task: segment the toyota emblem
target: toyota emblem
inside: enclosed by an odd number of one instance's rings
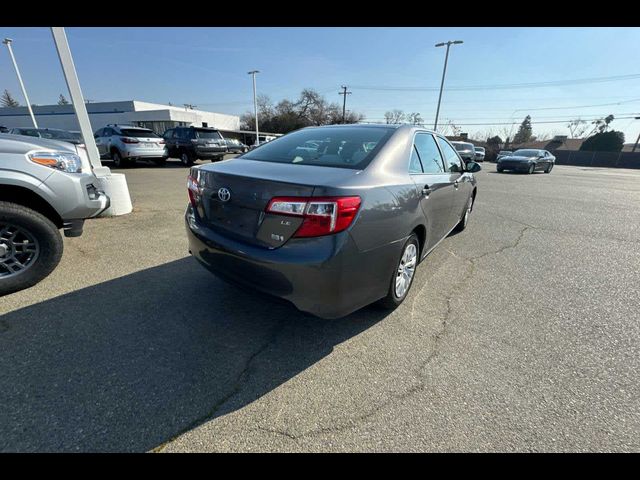
[[[223,187],[218,190],[218,197],[222,202],[226,202],[230,200],[231,195],[230,191],[226,188]]]

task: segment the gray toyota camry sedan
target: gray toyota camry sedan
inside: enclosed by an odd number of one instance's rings
[[[339,318],[375,301],[388,308],[395,308],[407,297],[417,266],[453,229],[462,230],[466,227],[478,189],[473,173],[481,169],[474,161],[465,164],[450,143],[440,135],[416,126],[355,124],[304,128],[262,145],[234,159],[191,168],[188,180],[189,204],[185,215],[190,251],[199,262],[222,279],[254,288],[290,301],[299,309],[324,318]]]

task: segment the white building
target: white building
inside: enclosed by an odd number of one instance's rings
[[[189,109],[182,107],[150,103],[134,100],[130,101],[86,103],[93,132],[108,124],[126,124],[140,126],[152,129],[158,134],[162,134],[166,129],[177,126],[203,126],[219,129],[225,137],[240,137],[240,116]],[[79,125],[72,105],[48,105],[32,107],[39,127],[44,128],[54,128],[68,130],[79,130]],[[0,108],[0,125],[10,128],[25,127],[33,127],[27,107]]]

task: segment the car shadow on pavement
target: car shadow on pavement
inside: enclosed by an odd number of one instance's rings
[[[4,315],[0,321],[0,451],[147,451],[208,420],[241,408],[264,395],[331,353],[334,346],[360,333],[386,316],[387,312],[371,306],[340,320],[323,320],[300,312],[286,302],[224,284],[189,257],[69,293]]]

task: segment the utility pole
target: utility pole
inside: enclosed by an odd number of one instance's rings
[[[339,92],[339,95],[343,95],[343,106],[342,119],[342,123],[344,124],[346,120],[346,101],[347,95],[353,93],[349,91],[347,91],[347,86],[340,86],[343,90],[343,92]]]
[[[16,74],[26,102],[29,113],[31,117],[34,128],[38,128],[38,126],[32,109],[31,104],[29,99],[23,82],[11,47],[12,39],[5,38],[3,42],[6,45],[13,63]]]
[[[637,139],[632,150],[632,152],[635,152],[637,147],[640,142],[640,134],[639,134]],[[640,117],[633,117],[637,120],[640,120]]]
[[[257,99],[256,86],[256,79],[255,74],[260,73],[258,70],[254,70],[247,73],[253,76],[253,91],[254,103],[255,125],[256,138],[255,145],[258,146],[259,144],[259,139],[258,116]]]
[[[464,42],[460,40],[454,41],[449,41],[445,43],[440,43],[435,45],[435,47],[440,47],[445,45],[447,46],[444,66],[439,95],[435,120],[434,125],[434,131],[437,131],[437,127],[440,107],[443,90],[443,88],[445,77],[447,65],[450,46],[453,44],[461,44]]]

